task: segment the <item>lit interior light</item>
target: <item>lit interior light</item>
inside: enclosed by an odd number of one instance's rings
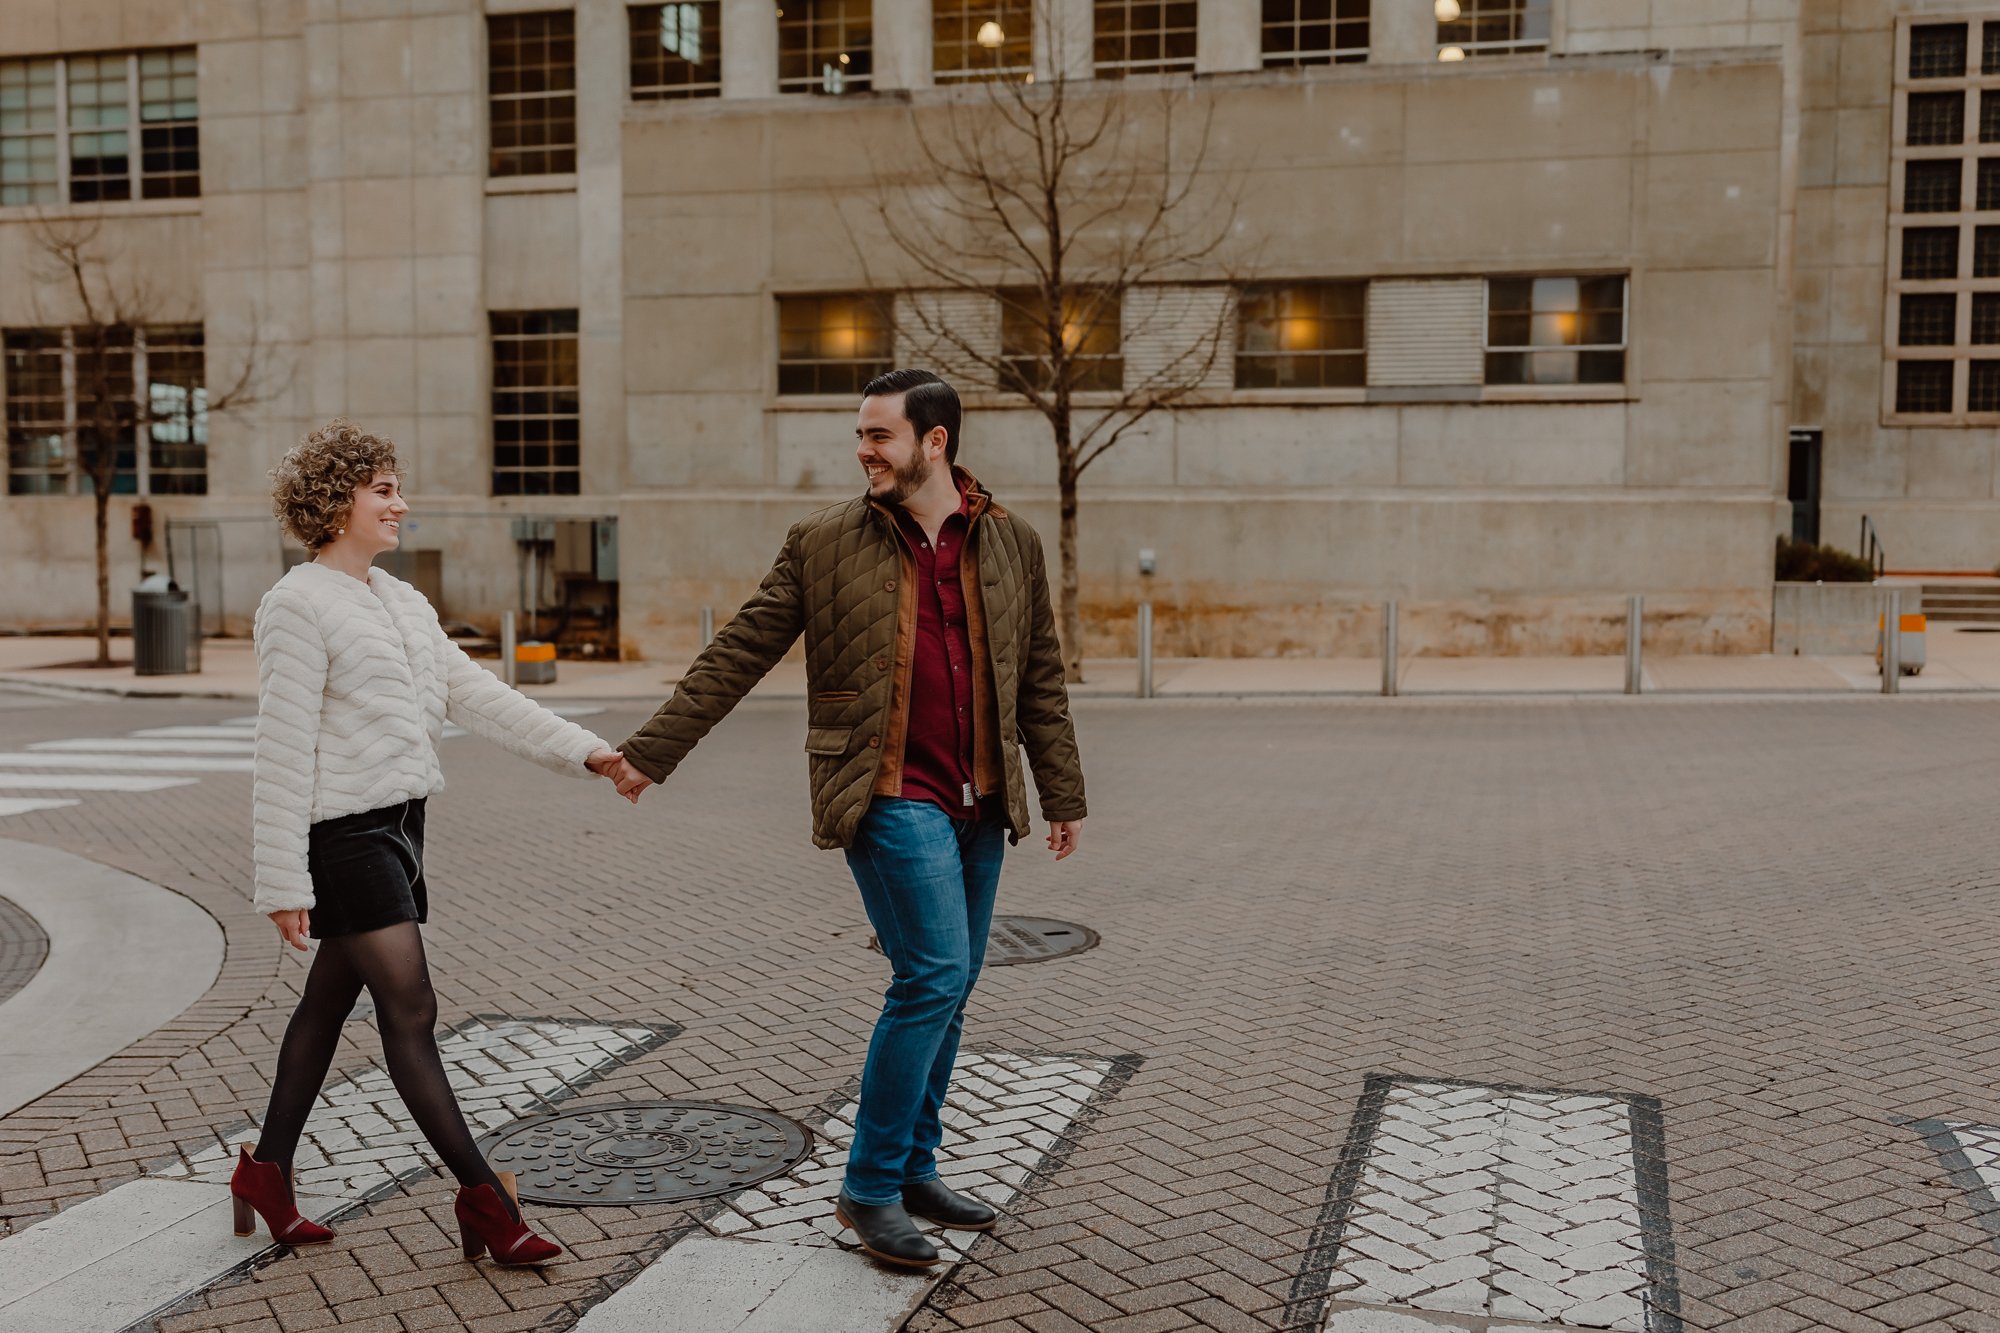
[[[838,57],[838,61],[840,65],[845,66],[850,63],[850,56],[846,53],[841,53]]]
[[[1460,19],[1462,11],[1459,0],[1435,0],[1434,7],[1434,13],[1438,22],[1452,22]]]
[[[1033,84],[1035,81],[1035,75],[1031,72],[1025,75],[1024,82],[1028,84]]]
[[[989,20],[981,25],[976,34],[976,42],[985,49],[997,49],[1003,45],[1006,39],[1001,25],[997,21]]]
[[[1317,320],[1300,317],[1288,317],[1280,320],[1280,344],[1287,351],[1309,350],[1317,346]]]
[[[1455,45],[1442,48],[1438,54],[1438,61],[1445,63],[1452,63],[1463,61],[1466,57],[1466,53],[1463,48]]]

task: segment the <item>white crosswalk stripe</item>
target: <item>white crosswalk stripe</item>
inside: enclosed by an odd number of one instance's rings
[[[0,1241],[0,1329],[32,1329],[39,1333],[113,1333],[205,1287],[272,1247],[262,1223],[254,1239],[233,1236],[227,1185],[239,1142],[254,1141],[255,1130],[218,1127],[217,1142],[183,1162],[107,1192]],[[550,1020],[497,1018],[466,1023],[440,1042],[440,1051],[469,1122],[477,1128],[493,1127],[541,1110],[663,1041],[672,1029]],[[318,1220],[336,1216],[409,1174],[437,1167],[384,1072],[372,1069],[324,1090],[309,1120],[295,1168],[300,1211]]]
[[[88,738],[66,739],[32,743],[26,748],[36,752],[81,752],[203,754],[251,754],[254,748],[254,739],[168,739],[127,737],[123,738]]]
[[[136,793],[158,791],[196,783],[200,779],[192,778],[132,776],[113,774],[75,773],[42,774],[38,773],[0,773],[0,788],[58,790],[130,792]]]
[[[850,1101],[821,1126],[812,1153],[788,1175],[732,1197],[705,1221],[706,1233],[684,1238],[577,1324],[578,1333],[750,1333],[890,1333],[963,1258],[976,1234],[927,1229],[945,1261],[926,1273],[891,1273],[851,1252],[856,1242],[832,1214],[852,1137],[856,1104]],[[953,1188],[1004,1209],[1050,1152],[1057,1148],[1114,1068],[1112,1062],[1000,1053],[961,1054],[943,1117],[948,1133],[939,1155],[940,1177]]]
[[[206,726],[188,725],[143,729],[132,732],[132,737],[158,739],[223,739],[246,740],[254,737],[254,722],[251,726],[232,724]]]
[[[1932,1119],[1906,1122],[1914,1127],[1938,1156],[1951,1182],[1961,1191],[1977,1222],[1991,1234],[1993,1247],[2000,1250],[2000,1126],[1953,1119]]]
[[[183,772],[251,772],[253,760],[249,757],[196,756],[182,757],[96,753],[0,752],[0,768],[108,769],[134,771]]]
[[[28,798],[0,797],[0,816],[28,813],[33,811],[68,807],[77,805],[81,802],[74,799]]]

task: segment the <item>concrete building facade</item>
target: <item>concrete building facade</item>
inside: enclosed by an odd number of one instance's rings
[[[922,273],[867,221],[869,207],[929,207],[914,144],[990,101],[982,75],[1041,79],[1143,126],[1166,98],[1212,127],[1204,191],[1234,199],[1238,226],[1212,260],[1125,296],[1223,316],[1229,345],[1180,409],[1152,417],[1085,477],[1080,547],[1087,652],[1129,651],[1139,548],[1154,549],[1162,652],[1257,655],[1367,651],[1383,597],[1402,599],[1405,646],[1432,652],[1568,651],[1621,644],[1625,595],[1644,592],[1660,648],[1728,652],[1769,647],[1772,539],[1814,517],[1841,544],[1866,512],[1899,567],[1985,569],[2000,555],[1995,426],[1979,339],[2000,340],[2000,231],[1986,242],[1977,204],[2000,226],[2000,166],[1981,167],[1979,143],[2000,140],[2000,12],[1873,0],[1043,0],[701,0],[663,5],[586,0],[9,0],[0,30],[0,302],[9,481],[0,503],[0,626],[79,625],[92,605],[90,497],[69,472],[79,381],[76,311],[44,271],[46,228],[87,225],[110,289],[133,295],[132,392],[149,405],[113,515],[114,589],[165,558],[127,537],[126,510],[143,500],[238,630],[285,560],[264,497],[269,466],[311,424],[342,413],[399,442],[419,508],[405,545],[422,552],[447,618],[486,626],[522,600],[531,555],[538,605],[615,606],[623,651],[673,659],[696,646],[699,608],[734,609],[796,517],[859,486],[851,445],[854,376],[927,350],[858,311],[924,299]],[[991,389],[970,392],[964,463],[1054,539],[1055,458],[1043,419]],[[254,403],[200,420],[188,406],[254,369]],[[1109,333],[1129,377],[1151,351]],[[956,316],[1002,337],[996,305]],[[1962,194],[1945,199],[1940,158],[1962,173]],[[1963,233],[1944,277],[1942,227]]]

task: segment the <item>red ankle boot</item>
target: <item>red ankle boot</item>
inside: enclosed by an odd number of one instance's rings
[[[528,1266],[542,1264],[564,1253],[560,1246],[536,1234],[514,1216],[490,1184],[458,1189],[455,1199],[455,1214],[460,1226],[464,1256],[474,1261],[490,1250],[495,1262],[505,1266]],[[500,1172],[499,1177],[518,1211],[518,1204],[513,1173]]]
[[[258,1162],[251,1156],[253,1145],[241,1145],[239,1159],[230,1183],[233,1206],[234,1230],[237,1236],[251,1236],[255,1230],[255,1215],[261,1215],[275,1242],[293,1246],[325,1242],[335,1238],[336,1233],[300,1215],[296,1207],[290,1182],[285,1171],[274,1163]]]

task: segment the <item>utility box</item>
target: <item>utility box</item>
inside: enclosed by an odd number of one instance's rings
[[[1919,674],[1926,663],[1927,617],[1921,613],[1904,613],[1899,616],[1899,637],[1900,671],[1902,675],[1913,676]],[[1883,657],[1886,641],[1884,634],[1886,615],[1878,616],[1878,641],[1876,655],[1878,674],[1883,668]]]
[[[618,520],[615,516],[597,519],[594,524],[595,555],[594,560],[594,577],[603,582],[617,582],[619,578],[618,539]]]
[[[569,579],[590,579],[595,577],[595,523],[588,519],[563,519],[554,521],[554,539],[550,567],[555,577]]]

